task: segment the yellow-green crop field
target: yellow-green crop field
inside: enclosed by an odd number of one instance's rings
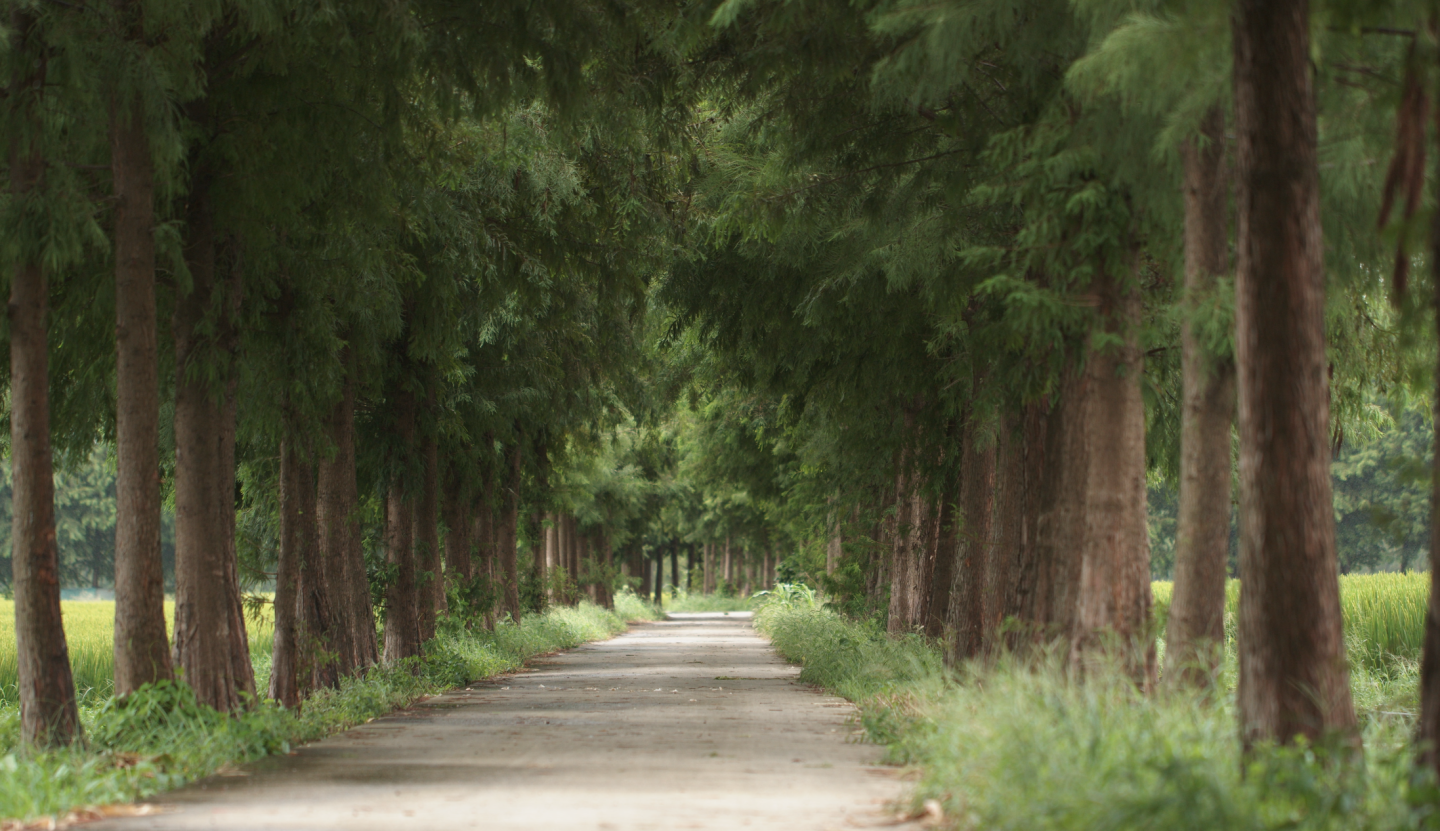
[[[113,690],[114,657],[113,650],[114,601],[63,601],[62,614],[77,692],[83,700],[91,700],[110,695]],[[16,659],[14,602],[0,599],[0,702],[12,703],[16,701],[17,665]],[[273,633],[273,623],[269,607],[258,617],[247,615],[247,629],[252,657],[262,658],[267,665]],[[167,600],[164,607],[167,624],[173,634],[174,602]]]
[[[1387,573],[1364,575],[1344,575],[1340,577],[1341,602],[1346,636],[1351,659],[1371,667],[1379,667],[1396,659],[1417,660],[1421,650],[1430,579],[1429,572],[1411,572],[1407,574]],[[1173,584],[1167,581],[1157,581],[1153,586],[1157,624],[1163,636]],[[1233,640],[1239,597],[1239,580],[1230,580],[1227,585],[1227,635]]]
[[[1340,578],[1342,608],[1352,659],[1376,668],[1396,659],[1416,660],[1420,653],[1429,587],[1429,573],[1346,575]],[[67,638],[78,693],[86,700],[109,695],[113,687],[113,601],[70,601],[62,604]],[[13,602],[0,599],[0,702],[15,702],[16,667]],[[261,616],[246,619],[252,655],[258,666],[267,665],[274,630],[267,606]],[[1162,636],[1172,590],[1170,582],[1158,581],[1153,584],[1157,625]],[[1239,591],[1238,581],[1231,580],[1227,587],[1227,632],[1232,638]],[[166,620],[173,625],[173,602],[166,602]]]

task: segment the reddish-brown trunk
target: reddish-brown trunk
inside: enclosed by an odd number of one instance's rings
[[[385,540],[388,563],[394,567],[393,579],[387,587],[384,626],[384,660],[388,665],[419,654],[421,645],[418,619],[414,541],[414,502],[408,499],[398,483],[392,483],[385,500],[386,515]]]
[[[334,588],[339,585],[341,576],[336,571],[334,562],[322,556],[319,542],[318,497],[315,471],[307,455],[297,472],[297,481],[300,504],[300,574],[297,612],[300,680],[303,694],[321,688],[339,688],[341,673],[336,647],[338,625],[335,613]]]
[[[1182,387],[1180,485],[1173,596],[1169,608],[1165,678],[1170,682],[1200,686],[1212,684],[1223,656],[1225,592],[1229,538],[1231,490],[1231,431],[1235,408],[1234,361],[1212,357],[1196,335],[1188,315],[1181,321]],[[1229,238],[1227,232],[1228,181],[1224,163],[1224,114],[1218,107],[1205,118],[1198,138],[1189,140],[1182,149],[1185,174],[1185,291],[1193,304],[1216,290],[1216,276],[1228,270]]]
[[[1142,305],[1139,285],[1127,285],[1112,273],[1097,277],[1092,289],[1099,299],[1103,330],[1121,343],[1090,352],[1085,363],[1079,421],[1085,466],[1074,481],[1081,487],[1081,543],[1078,549],[1079,580],[1070,627],[1072,664],[1082,665],[1091,649],[1112,640],[1133,679],[1147,688],[1153,684],[1156,672],[1154,636],[1150,630],[1151,590],[1146,512],[1145,412],[1141,389],[1143,362],[1139,341]]]
[[[1440,774],[1440,534],[1432,533],[1430,541],[1430,591],[1427,605],[1420,671],[1420,702],[1416,738],[1420,761]],[[1434,308],[1436,331],[1440,335],[1440,211],[1432,219],[1432,278],[1434,282]],[[1440,356],[1437,356],[1435,375],[1436,393],[1433,403],[1433,447],[1440,448]],[[1432,516],[1440,515],[1440,452],[1432,455],[1432,485],[1431,504]]]
[[[1329,395],[1324,324],[1325,302],[1317,156],[1316,104],[1311,75],[1310,18],[1307,0],[1239,0],[1234,16],[1234,78],[1238,173],[1237,351],[1240,451],[1240,580],[1238,708],[1245,746],[1268,740],[1287,742],[1301,735],[1316,741],[1338,733],[1346,742],[1358,742],[1340,614],[1330,469]]]
[[[283,439],[281,444],[279,482],[280,522],[276,585],[273,603],[274,617],[274,630],[271,673],[268,696],[288,708],[298,707],[300,700],[298,660],[298,629],[296,619],[300,584],[301,510],[298,470],[302,462],[298,459],[293,439]]]
[[[1049,565],[1042,560],[1040,518],[1045,502],[1045,476],[1049,468],[1046,455],[1050,447],[1049,431],[1051,422],[1049,404],[1043,400],[1024,405],[1016,433],[1011,436],[1016,445],[1011,465],[1015,478],[1011,486],[1019,491],[1014,507],[1014,523],[1009,533],[1014,540],[1013,547],[1005,548],[999,559],[1011,564],[998,591],[1000,599],[999,617],[1003,620],[1011,618],[1014,622],[1006,641],[1010,649],[1020,649],[1033,635],[1043,618],[1043,603],[1047,587],[1042,585]]]
[[[369,585],[360,546],[354,438],[354,387],[352,359],[347,347],[340,358],[345,371],[341,398],[331,412],[326,427],[335,455],[320,460],[318,467],[317,515],[320,555],[326,562],[326,573],[334,576],[330,594],[334,616],[332,648],[338,653],[341,673],[355,674],[374,664],[378,659],[374,620]]]
[[[417,621],[422,642],[434,638],[437,614],[443,592],[443,577],[440,563],[438,521],[438,444],[434,435],[430,434],[423,439],[424,473],[421,495],[416,508],[415,544],[417,564]]]
[[[207,316],[221,287],[217,286],[213,224],[206,173],[196,170],[187,206],[186,259],[191,278],[190,292],[178,293],[173,320],[177,375],[174,402],[176,583],[174,663],[185,670],[185,679],[201,701],[221,710],[232,710],[244,704],[243,692],[253,692],[253,675],[246,677],[232,653],[232,643],[245,632],[232,632],[237,579],[234,575],[233,549],[225,543],[233,520],[233,471],[225,473],[224,437],[228,406],[206,380],[205,364],[217,360],[218,343],[206,334]]]
[[[497,539],[500,578],[503,592],[503,612],[508,615],[511,622],[518,624],[521,620],[517,550],[518,515],[522,465],[522,444],[518,440],[507,452],[507,468],[502,500],[500,523]]]
[[[142,104],[117,100],[111,105],[112,185],[115,199],[116,323],[117,374],[116,393],[116,500],[114,672],[116,694],[126,694],[149,682],[174,678],[164,613],[164,579],[161,555],[161,488],[159,464],[159,383],[154,230],[154,173]]]
[[[16,625],[16,652],[22,733],[26,743],[42,746],[67,745],[82,736],[60,605],[59,563],[54,512],[54,493],[48,398],[47,279],[39,263],[22,262],[14,267],[8,311],[10,330],[10,392],[12,488],[12,571]],[[13,199],[28,200],[40,186],[45,163],[38,153],[16,148],[10,159]],[[12,14],[17,36],[23,41],[34,21],[18,12]],[[39,77],[22,79],[26,86],[39,86]]]
[[[994,443],[978,435],[978,430],[968,430],[962,458],[956,587],[952,617],[955,631],[949,658],[952,662],[976,657],[981,653],[988,635],[984,613],[985,583],[990,567],[995,490],[996,449]]]
[[[988,558],[984,584],[983,610],[986,651],[993,651],[1000,642],[999,636],[1005,617],[1015,613],[1008,605],[1015,591],[1014,583],[1024,536],[1023,519],[1024,484],[1024,447],[1023,436],[1018,429],[1020,420],[1008,410],[1003,416],[997,432],[995,451],[995,506],[991,534],[991,554]]]
[[[910,531],[913,518],[914,501],[911,494],[912,482],[908,473],[909,459],[908,452],[901,455],[901,470],[896,474],[894,488],[895,497],[893,514],[887,518],[886,536],[890,544],[890,598],[887,626],[889,633],[901,633],[909,631],[909,624],[911,617],[911,604],[912,558],[910,548],[913,536]]]
[[[444,499],[446,533],[445,544],[445,572],[447,585],[468,582],[473,576],[472,553],[474,526],[472,514],[473,498],[453,482]]]

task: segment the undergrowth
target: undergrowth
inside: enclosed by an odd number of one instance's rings
[[[541,615],[527,615],[520,625],[501,625],[493,632],[467,629],[454,621],[442,621],[438,635],[425,645],[425,655],[393,666],[372,668],[363,678],[346,678],[339,689],[316,691],[296,714],[267,701],[230,716],[198,702],[186,684],[169,682],[151,685],[127,697],[90,698],[82,708],[86,739],[82,746],[40,752],[21,746],[18,707],[0,706],[0,817],[24,819],[62,815],[76,807],[133,801],[212,773],[222,767],[273,754],[359,724],[430,695],[520,667],[530,657],[613,636],[625,629],[625,616],[589,604],[577,608],[557,607]]]
[[[1009,657],[948,670],[933,646],[917,636],[893,638],[871,623],[858,623],[794,598],[767,603],[757,611],[756,624],[784,657],[803,665],[801,678],[853,700],[870,739],[887,747],[889,760],[918,769],[912,809],[931,799],[942,805],[945,827],[994,831],[1127,831],[1131,829],[1373,829],[1432,827],[1437,792],[1428,774],[1415,772],[1410,739],[1418,678],[1413,662],[1398,660],[1373,669],[1360,660],[1352,678],[1364,728],[1364,765],[1341,764],[1306,747],[1261,748],[1242,763],[1232,685],[1213,692],[1169,691],[1145,696],[1118,671],[1090,673],[1083,684],[1067,678],[1062,661],[1053,656]],[[1233,666],[1222,677],[1233,683]]]

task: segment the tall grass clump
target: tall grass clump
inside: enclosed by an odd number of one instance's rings
[[[87,744],[59,750],[39,751],[21,746],[18,706],[0,704],[0,818],[27,820],[45,816],[58,817],[77,807],[137,800],[209,774],[226,765],[246,762],[362,723],[427,696],[520,667],[528,658],[611,636],[626,629],[623,617],[588,603],[576,608],[557,607],[541,615],[527,615],[519,625],[501,625],[493,632],[467,627],[465,621],[442,619],[437,637],[426,643],[423,656],[391,666],[374,667],[362,678],[344,678],[339,688],[314,692],[299,712],[283,710],[272,702],[258,702],[243,712],[225,715],[197,701],[188,686],[173,681],[150,686],[124,698],[92,696],[82,710]]]
[[[953,828],[1041,831],[1160,829],[1175,831],[1223,829],[1415,829],[1419,816],[1410,803],[1411,752],[1406,741],[1407,727],[1399,721],[1370,721],[1365,738],[1367,755],[1364,767],[1335,764],[1305,748],[1262,748],[1243,764],[1234,709],[1228,696],[1176,690],[1146,697],[1119,671],[1088,673],[1084,684],[1068,679],[1058,659],[1024,662],[1010,658],[989,667],[932,702],[926,713],[927,730],[917,731],[911,754],[922,773],[913,799],[940,801]]]
[[[1359,663],[1352,668],[1352,685],[1364,727],[1364,765],[1342,764],[1307,747],[1262,747],[1247,757],[1241,753],[1233,696],[1234,656],[1229,655],[1220,688],[1207,692],[1167,689],[1146,696],[1115,666],[1088,667],[1083,682],[1066,672],[1066,649],[994,657],[946,670],[934,645],[914,636],[894,638],[870,622],[856,622],[794,596],[776,598],[757,611],[756,625],[785,657],[802,665],[802,678],[853,700],[870,739],[888,746],[889,758],[912,764],[919,772],[912,808],[932,799],[940,803],[946,827],[975,831],[1094,831],[1236,829],[1322,831],[1420,828],[1435,820],[1435,786],[1414,769],[1411,736],[1417,675],[1413,661],[1389,655],[1384,672]]]
[[[802,665],[800,680],[824,687],[858,704],[861,722],[871,739],[888,746],[893,760],[904,760],[925,705],[947,689],[949,676],[938,652],[920,636],[890,637],[873,622],[855,623],[810,601],[779,593],[760,605],[755,614],[754,627],[769,638],[780,656]]]

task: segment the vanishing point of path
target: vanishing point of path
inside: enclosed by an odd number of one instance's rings
[[[796,683],[798,669],[783,663],[750,627],[749,613],[675,614],[665,621],[635,627],[626,635],[540,660],[533,669],[457,690],[328,739],[155,798],[166,812],[86,826],[93,829],[396,829],[834,829],[894,824],[885,803],[898,797],[903,787],[893,769],[876,767],[880,748],[856,742],[848,703]]]

